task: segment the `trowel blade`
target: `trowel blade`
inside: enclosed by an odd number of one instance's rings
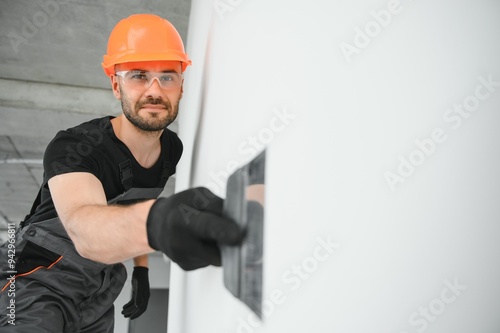
[[[245,236],[240,246],[225,246],[221,247],[222,262],[224,275],[224,283],[227,289],[250,308],[258,317],[262,319],[262,294],[263,272],[263,238],[264,216],[265,168],[265,150],[248,164],[237,170],[228,178],[226,197],[224,204],[224,214],[232,219],[244,230]]]

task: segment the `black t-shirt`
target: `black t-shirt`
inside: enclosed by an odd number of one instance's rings
[[[47,183],[49,179],[57,175],[72,172],[89,172],[98,178],[101,182],[105,192],[107,200],[111,200],[126,190],[121,182],[119,165],[121,161],[117,160],[117,155],[124,156],[130,160],[132,175],[132,187],[143,188],[151,188],[164,187],[167,178],[162,177],[165,162],[169,164],[168,177],[175,173],[175,167],[180,159],[183,149],[182,143],[176,134],[168,129],[165,129],[161,137],[161,154],[157,162],[150,168],[143,168],[136,160],[126,145],[117,138],[114,132],[110,120],[114,117],[109,116],[96,119],[66,130],[58,132],[55,137],[49,144],[45,152],[43,161],[44,172],[40,203],[34,213],[27,222],[37,222],[57,217],[56,212]],[[123,154],[112,153],[109,149],[119,149]],[[88,129],[88,123],[95,125],[89,133]],[[102,140],[105,135],[109,136],[112,140]]]

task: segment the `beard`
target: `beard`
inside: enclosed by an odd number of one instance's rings
[[[163,130],[175,120],[178,114],[180,95],[174,105],[169,101],[165,101],[161,98],[156,98],[149,97],[143,100],[139,100],[136,104],[132,106],[127,97],[120,87],[122,109],[125,116],[133,125],[143,132],[157,132]],[[158,113],[151,113],[149,119],[141,116],[139,113],[140,109],[146,104],[157,105],[161,105],[165,108],[166,112]]]

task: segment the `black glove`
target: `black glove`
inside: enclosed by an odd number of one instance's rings
[[[221,259],[218,244],[235,245],[242,240],[242,232],[236,223],[222,215],[223,200],[215,195],[206,188],[200,187],[181,192],[167,198],[160,198],[152,205],[147,221],[147,233],[149,244],[152,248],[163,252],[174,262],[185,270],[192,270],[210,265],[221,266]]]
[[[140,316],[146,311],[150,294],[150,289],[148,275],[148,267],[134,267],[132,278],[132,299],[126,304],[125,304],[121,313],[127,318],[134,319]]]

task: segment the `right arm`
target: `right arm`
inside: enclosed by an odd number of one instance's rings
[[[191,270],[210,265],[221,266],[221,260],[218,245],[223,244],[234,245],[240,242],[243,235],[238,226],[232,221],[222,216],[223,200],[204,188],[189,189],[166,198],[150,200],[128,206],[107,206],[105,194],[100,182],[93,174],[82,172],[73,172],[52,177],[48,182],[52,197],[57,213],[80,255],[88,259],[108,264],[116,263],[152,252],[156,249],[161,251],[185,270]]]
[[[74,172],[57,175],[51,178],[48,183],[52,198],[59,217],[80,255],[88,259],[108,264],[116,263],[155,251],[149,246],[146,228],[146,222],[150,208],[154,204],[154,199],[128,206],[118,206],[108,205],[102,184],[93,174],[85,172]]]

